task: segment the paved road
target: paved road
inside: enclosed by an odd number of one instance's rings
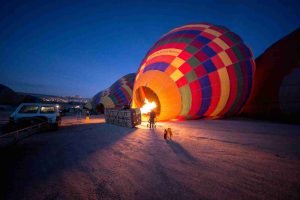
[[[103,123],[103,119],[95,119],[78,121],[73,118],[66,118],[63,127],[55,132],[46,132],[21,141],[18,145],[0,150],[1,199],[147,199],[300,199],[300,125],[292,125],[240,120],[216,120],[210,121],[204,120],[162,123],[157,123],[157,130],[148,130],[144,124],[135,129],[120,127]],[[164,141],[162,134],[165,127],[171,127],[174,133],[173,141],[168,142]]]

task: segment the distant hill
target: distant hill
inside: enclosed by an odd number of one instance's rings
[[[256,69],[253,88],[250,96],[242,111],[242,115],[259,118],[276,119],[300,122],[300,47],[300,27],[298,29],[281,39],[270,47],[260,56],[256,60]]]
[[[16,92],[4,85],[0,84],[0,105],[17,105],[23,102],[27,102],[27,103],[31,102],[35,102],[56,103],[72,103],[77,104],[81,103],[86,104],[84,103],[88,102],[89,98],[86,98],[78,96],[79,95],[73,96],[60,96],[44,94],[40,94],[21,92]]]
[[[17,105],[23,102],[38,102],[41,100],[37,97],[29,94],[16,92],[11,89],[8,87],[4,85],[0,84],[0,105]]]
[[[5,105],[14,105],[19,103],[21,99],[19,95],[11,89],[4,85],[0,84],[0,104]]]

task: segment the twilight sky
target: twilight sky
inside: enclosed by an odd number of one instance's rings
[[[86,97],[92,97],[95,93],[108,87],[119,78],[128,73],[136,72],[142,59],[148,50],[163,34],[176,27],[193,22],[206,22],[225,26],[242,37],[245,42],[252,50],[256,58],[272,44],[300,26],[300,0],[283,0],[251,0],[247,1],[235,0],[222,1],[218,0],[173,0],[117,1],[113,0],[105,1],[61,1],[51,0],[27,1],[0,0],[0,82],[16,91],[57,95],[73,95],[77,94]]]

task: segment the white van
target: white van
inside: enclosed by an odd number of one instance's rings
[[[21,103],[17,108],[14,113],[11,114],[10,118],[10,122],[12,122],[16,123],[16,124],[25,122],[30,124],[34,123],[43,122],[47,122],[51,127],[55,128],[59,127],[58,126],[61,122],[61,118],[59,112],[59,106],[55,104],[32,103]]]

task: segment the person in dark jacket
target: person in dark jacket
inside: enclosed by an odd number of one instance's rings
[[[168,135],[167,137],[168,134],[166,129],[164,129],[164,138],[167,142],[168,140]]]
[[[150,122],[150,128],[154,128],[155,119],[156,117],[156,113],[152,110],[150,113],[149,124]]]

